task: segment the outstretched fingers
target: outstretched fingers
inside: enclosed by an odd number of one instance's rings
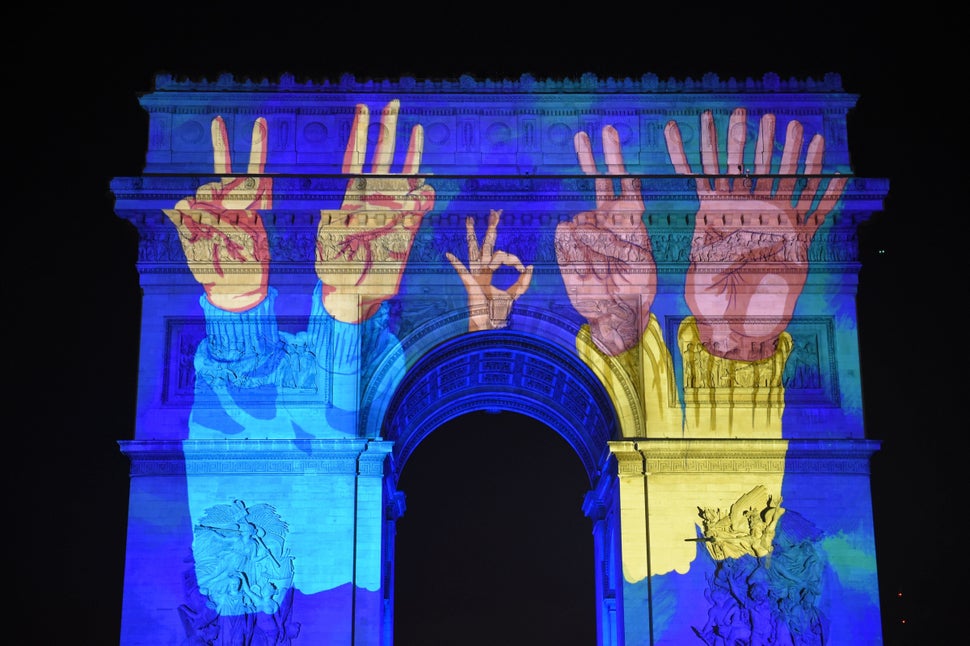
[[[607,200],[613,196],[612,180],[602,177],[598,171],[592,151],[590,140],[588,136],[585,132],[581,131],[574,134],[574,146],[580,166],[584,174],[597,177],[594,181],[597,202],[597,206],[601,206],[603,201]]]
[[[469,262],[479,262],[481,257],[481,252],[478,245],[477,236],[474,227],[474,219],[471,215],[466,218],[466,237],[468,249]]]
[[[618,131],[611,125],[603,127],[603,143],[608,175],[620,175],[621,195],[623,199],[630,200],[642,205],[642,198],[639,179],[628,176],[624,160]],[[612,196],[612,182],[609,182],[609,192]]]
[[[774,142],[776,123],[776,119],[774,115],[769,113],[762,116],[759,125],[759,131],[756,143],[754,166],[754,172],[759,175],[770,173],[772,163]]]
[[[393,99],[382,109],[378,139],[371,158],[370,174],[390,174],[396,146],[396,140],[400,109],[400,99]],[[350,135],[343,159],[342,170],[345,174],[357,175],[362,173],[367,150],[368,131],[370,124],[369,110],[365,104],[357,104]],[[413,175],[419,172],[423,154],[424,138],[423,126],[416,124],[412,129],[407,151],[403,161],[402,174]]]
[[[607,125],[602,128],[602,133],[604,156],[607,168],[607,174],[612,175],[622,175],[626,173],[618,132],[613,125]]]
[[[728,157],[727,155],[728,170],[728,174],[739,175],[743,174],[743,170],[744,161],[743,156],[746,143],[747,131],[746,110],[743,108],[737,108],[732,113],[729,121],[727,141]],[[735,185],[736,189],[740,187],[740,182]]]
[[[247,170],[249,176],[258,176],[259,178],[256,184],[256,195],[249,206],[255,209],[265,209],[272,208],[272,180],[264,176],[267,157],[268,143],[268,126],[265,118],[261,117],[254,122],[251,141],[249,164]]]
[[[824,137],[819,134],[815,134],[810,142],[807,149],[804,168],[805,184],[795,208],[798,214],[809,214],[822,182],[822,174],[825,144]],[[835,206],[842,195],[848,178],[836,177],[829,180],[824,193],[818,200],[814,210],[801,223],[811,227],[813,233],[823,223],[825,218]]]
[[[386,174],[390,172],[390,168],[393,158],[396,141],[397,126],[400,107],[400,99],[394,99],[388,103],[382,111],[381,124],[378,140],[372,161],[371,172],[375,174]]]
[[[785,142],[779,169],[779,173],[784,176],[778,181],[778,193],[784,195],[791,195],[795,188],[797,179],[793,176],[797,173],[799,159],[802,152],[804,131],[800,122],[793,120],[788,123]]]
[[[805,224],[810,225],[812,233],[820,227],[828,214],[836,205],[842,195],[848,179],[844,177],[835,177],[830,179],[823,195],[818,201],[815,209],[810,218],[807,218]],[[798,209],[799,213],[807,212],[815,196],[819,184],[821,180],[817,178],[811,191],[806,190],[799,202]],[[802,210],[803,201],[805,205],[805,211]]]
[[[362,172],[364,155],[366,151],[367,133],[369,122],[369,111],[366,105],[358,104],[355,109],[355,114],[342,165],[342,172],[351,175],[358,175]]]
[[[579,131],[574,136],[574,146],[581,169],[585,175],[597,175],[598,173],[593,155],[590,141],[588,135],[583,131]]]
[[[403,163],[402,173],[406,175],[411,175],[419,173],[423,154],[424,134],[423,128],[421,124],[415,124],[412,129],[407,152]]]
[[[684,149],[683,138],[676,120],[669,120],[665,126],[664,133],[669,157],[676,173],[682,175],[693,175]],[[696,178],[696,187],[699,195],[704,195],[710,192],[709,186],[706,179],[702,178]]]
[[[700,136],[701,136],[700,146],[702,169],[704,174],[717,176],[720,172],[719,167],[717,136],[716,125],[711,111],[707,110],[702,113],[701,118]]]
[[[817,133],[810,142],[806,154],[804,173],[807,175],[816,175],[821,172],[824,153],[824,137]]]
[[[214,157],[214,171],[216,175],[232,175],[231,159],[227,129],[224,119],[220,116],[216,116],[211,123],[211,134]]]
[[[255,120],[253,127],[251,145],[250,158],[247,171],[249,175],[260,175],[264,173],[267,158],[268,136],[268,126],[265,118],[261,117]]]
[[[692,174],[692,172],[685,153],[682,136],[676,121],[670,119],[665,126],[664,131],[665,138],[669,157],[676,173],[686,175]]]
[[[815,135],[808,146],[804,168],[804,186],[801,191],[796,207],[796,214],[807,214],[816,197],[816,193],[820,185],[821,179],[818,175],[821,171],[821,162],[824,151],[824,139],[819,135]]]
[[[494,251],[497,238],[497,227],[503,210],[491,210],[487,228],[483,241],[481,255],[485,258],[490,258]]]
[[[754,172],[758,177],[754,189],[757,194],[770,195],[773,179],[765,176],[771,172],[776,124],[775,115],[769,113],[762,116],[759,125],[759,131],[755,149]]]
[[[848,180],[849,179],[841,176],[830,179],[825,192],[819,202],[816,209],[816,216],[823,218],[833,209],[843,193]]]

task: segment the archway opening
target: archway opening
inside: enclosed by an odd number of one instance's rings
[[[566,441],[549,427],[527,416],[510,412],[490,413],[478,411],[457,417],[440,426],[421,442],[405,465],[397,487],[406,495],[406,511],[397,524],[394,595],[394,646],[473,645],[596,644],[596,605],[592,524],[580,508],[591,483],[579,458]]]

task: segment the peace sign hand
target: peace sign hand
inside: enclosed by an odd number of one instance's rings
[[[222,179],[199,186],[195,196],[180,200],[173,209],[163,210],[179,231],[182,246],[190,269],[197,281],[203,285],[210,303],[223,310],[237,312],[248,310],[262,302],[267,292],[270,257],[268,239],[258,210],[272,208],[272,179],[264,175],[268,129],[265,118],[258,118],[253,126],[251,154],[246,176],[233,177],[226,124],[220,115],[212,120],[211,131],[214,153],[214,172]]]
[[[644,208],[639,178],[627,177],[618,133],[612,125],[606,125],[602,133],[607,172],[601,175],[596,166],[588,136],[583,131],[575,134],[574,143],[580,165],[585,174],[595,176],[596,210],[580,213],[556,226],[555,247],[561,275],[574,308],[587,319],[592,338],[601,351],[614,356],[630,349],[638,343],[650,319],[650,309],[656,294],[657,277],[650,239],[642,220]],[[614,195],[613,180],[612,176],[620,176],[621,195]]]

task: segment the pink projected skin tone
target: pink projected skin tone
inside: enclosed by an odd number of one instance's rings
[[[556,254],[564,284],[575,309],[588,320],[592,339],[599,349],[610,355],[617,355],[636,346],[649,321],[649,314],[656,292],[657,279],[651,243],[642,218],[645,209],[639,179],[627,177],[618,133],[612,125],[602,128],[603,146],[607,172],[603,174],[598,171],[587,134],[581,131],[574,136],[574,144],[580,166],[586,175],[595,176],[596,210],[582,212],[557,226],[555,237]],[[613,175],[621,175],[619,196],[614,193]]]
[[[227,311],[240,312],[256,306],[266,297],[270,259],[268,239],[258,210],[272,208],[272,178],[263,175],[266,161],[267,124],[264,118],[257,119],[253,127],[251,152],[246,176],[233,176],[226,123],[218,115],[211,123],[215,175],[224,176],[218,181],[205,184],[197,189],[195,197],[180,200],[173,209],[164,211],[178,229],[182,245],[194,277],[203,286],[209,302],[214,306]],[[225,263],[245,263],[258,266],[257,284],[254,288],[252,274],[223,271]]]
[[[491,210],[487,229],[480,248],[474,228],[474,217],[466,218],[467,239],[469,264],[467,268],[453,253],[446,252],[446,256],[458,274],[466,290],[469,310],[469,332],[505,327],[514,301],[526,292],[531,282],[533,271],[533,265],[525,266],[516,255],[495,249],[498,223],[502,214],[502,210]],[[493,273],[503,266],[510,266],[519,272],[518,278],[507,290],[492,285]]]
[[[708,176],[720,175],[717,133],[712,113],[706,110],[701,117],[701,156],[703,176],[696,179],[699,202],[684,296],[697,324],[701,340],[711,354],[728,359],[756,361],[773,355],[779,336],[790,322],[808,273],[808,250],[814,234],[842,195],[847,178],[831,178],[820,196],[824,138],[817,133],[808,144],[803,174],[797,173],[804,140],[803,128],[798,121],[789,122],[777,179],[765,176],[771,172],[776,119],[772,114],[763,115],[755,150],[754,178],[743,166],[748,115],[741,107],[731,114],[727,147],[728,173],[711,180]],[[609,124],[602,129],[606,174],[598,172],[587,134],[577,133],[573,140],[582,172],[595,177],[596,207],[556,227],[556,251],[564,284],[575,308],[588,320],[593,341],[602,351],[614,356],[634,347],[645,329],[656,292],[656,271],[649,237],[641,219],[645,211],[638,179],[627,176],[617,131]],[[665,129],[668,152],[677,174],[692,175],[677,122],[670,120]],[[620,194],[615,194],[613,176],[619,176]]]
[[[380,133],[371,162],[371,177],[362,174],[370,115],[366,105],[357,105],[351,132],[342,165],[342,172],[351,176],[342,206],[338,211],[322,211],[318,233],[315,269],[323,284],[324,308],[338,320],[355,323],[365,320],[374,314],[382,303],[396,295],[414,239],[424,217],[434,206],[435,196],[433,188],[415,175],[419,172],[424,142],[423,128],[419,123],[413,126],[401,173],[389,175],[394,154],[400,102],[393,99],[382,111]],[[381,260],[381,273],[373,272],[375,260]],[[359,308],[356,302],[358,295],[361,301]]]
[[[755,361],[773,355],[778,338],[789,324],[808,275],[808,248],[815,233],[842,195],[847,178],[832,178],[819,197],[825,139],[817,133],[808,144],[803,174],[797,175],[804,139],[803,126],[797,121],[789,121],[778,172],[781,178],[765,177],[771,172],[776,120],[773,114],[762,115],[756,146],[753,178],[743,168],[743,155],[747,131],[747,112],[739,107],[730,116],[727,140],[727,174],[720,173],[717,134],[712,112],[706,111],[701,115],[700,148],[702,173],[717,178],[697,177],[696,184],[699,204],[690,252],[690,264],[686,278],[685,299],[696,320],[701,341],[710,354],[729,359]],[[673,120],[664,127],[668,151],[677,174],[694,175],[687,160],[679,127]]]

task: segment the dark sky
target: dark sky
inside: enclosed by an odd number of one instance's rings
[[[135,231],[114,215],[107,184],[112,177],[140,175],[147,146],[147,118],[138,107],[138,94],[150,91],[156,72],[213,80],[222,71],[249,78],[337,79],[345,72],[361,78],[455,78],[466,73],[480,78],[611,76],[699,77],[708,72],[741,78],[775,72],[787,79],[841,73],[845,90],[861,96],[848,125],[855,174],[891,180],[886,210],[864,227],[859,313],[867,436],[884,442],[871,467],[886,644],[936,644],[955,631],[956,604],[945,583],[962,561],[956,537],[965,503],[957,480],[965,421],[956,417],[964,344],[955,309],[966,296],[965,278],[956,269],[957,258],[965,254],[966,213],[954,204],[956,135],[966,117],[955,110],[949,69],[957,50],[940,32],[938,13],[846,14],[839,5],[762,6],[726,3],[720,8],[673,9],[647,4],[619,8],[554,6],[542,11],[493,3],[479,9],[435,10],[418,5],[334,7],[267,3],[264,8],[195,2],[187,5],[104,11],[78,5],[19,24],[14,58],[25,70],[11,76],[9,134],[16,143],[15,178],[24,173],[29,189],[15,197],[14,233],[7,247],[16,258],[8,315],[13,317],[12,397],[15,473],[11,492],[12,556],[21,570],[10,588],[27,615],[25,644],[118,644],[123,575],[128,465],[116,442],[133,438],[139,305]],[[527,503],[515,491],[487,474],[489,462],[506,457],[499,446],[483,448],[478,508],[498,507],[497,515],[451,531],[489,537],[479,549],[496,563],[480,575],[507,579],[514,601],[529,598],[529,576],[499,566],[498,551],[523,540],[499,514]],[[424,523],[430,537],[435,517],[421,509],[455,502],[424,497],[415,481],[401,535]],[[412,459],[432,463],[462,440],[451,427],[429,437]],[[557,451],[562,441],[550,431],[523,418],[508,422],[538,450]],[[575,535],[583,484],[574,512],[547,518],[566,536]],[[567,451],[560,488],[575,487]],[[516,485],[533,477],[524,466],[509,475]],[[497,621],[495,615],[467,618],[484,628]],[[580,521],[576,549],[591,549]]]

